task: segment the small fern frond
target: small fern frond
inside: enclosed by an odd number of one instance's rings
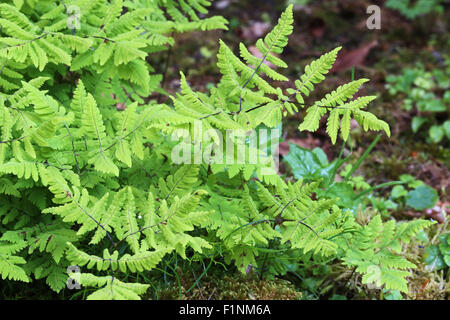
[[[304,104],[304,100],[302,94],[307,97],[314,89],[314,84],[317,84],[321,82],[325,79],[325,76],[332,67],[337,57],[338,52],[340,51],[341,47],[339,47],[323,55],[318,59],[314,61],[309,65],[306,66],[304,74],[299,78],[301,79],[295,81],[296,90],[291,94],[296,96],[297,100],[300,104]]]

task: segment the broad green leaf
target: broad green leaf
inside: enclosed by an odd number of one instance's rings
[[[450,120],[448,120],[444,122],[443,127],[444,130],[447,138],[448,139],[450,140]]]
[[[406,196],[408,192],[406,190],[403,186],[399,185],[396,185],[392,190],[391,195],[393,199],[397,199]]]
[[[338,182],[340,183],[335,183],[329,188],[325,190],[318,190],[317,193],[319,197],[334,198],[339,198],[337,205],[344,208],[355,208],[360,202],[360,200],[354,200],[355,192],[351,184],[346,182]]]
[[[425,249],[425,262],[431,270],[439,270],[443,269],[447,265],[437,245],[432,245]]]
[[[431,139],[434,143],[438,143],[439,142],[443,139],[444,135],[444,128],[441,126],[433,125],[429,130],[429,135]]]
[[[417,210],[424,210],[433,207],[438,199],[437,191],[430,187],[425,185],[422,185],[411,191],[407,193],[406,200],[406,204],[411,207]]]
[[[428,121],[428,119],[423,117],[417,117],[417,116],[413,118],[411,126],[414,133],[417,133],[420,128],[424,123]]]
[[[330,180],[330,175],[338,162],[329,163],[324,152],[320,148],[316,148],[312,151],[307,149],[302,148],[294,144],[290,143],[290,151],[283,159],[290,167],[295,178],[298,179],[303,179],[306,181],[317,181],[321,179],[325,182]]]

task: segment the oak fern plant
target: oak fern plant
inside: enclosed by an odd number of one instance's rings
[[[166,105],[147,98],[155,91],[160,91],[160,77],[147,62],[153,53],[173,44],[171,32],[226,28],[222,17],[200,19],[197,12],[204,14],[207,0],[125,1],[33,1],[7,1],[1,4],[0,73],[0,233],[0,274],[2,279],[27,282],[44,278],[51,289],[59,293],[68,281],[67,266],[79,266],[82,273],[71,274],[81,285],[95,288],[87,299],[138,299],[150,288],[148,283],[126,282],[129,275],[152,271],[169,256],[196,261],[206,260],[233,265],[243,273],[253,268],[266,278],[286,274],[290,264],[313,260],[336,259],[364,274],[363,280],[406,292],[406,269],[414,266],[399,254],[400,244],[431,223],[419,220],[397,226],[393,220],[383,224],[378,215],[368,226],[358,225],[351,212],[336,206],[337,199],[315,199],[320,183],[286,182],[276,174],[261,170],[269,164],[195,164],[174,165],[170,155],[174,144],[168,137],[178,129],[191,130],[199,120],[205,128],[250,130],[262,125],[273,127],[279,124],[284,116],[305,110],[306,114],[298,129],[312,131],[318,130],[320,120],[327,115],[327,132],[335,144],[339,133],[344,142],[348,137],[352,117],[366,130],[383,130],[389,135],[389,126],[364,109],[375,97],[352,98],[366,79],[356,80],[337,88],[318,101],[309,102],[308,97],[332,67],[340,48],[325,54],[307,66],[293,88],[285,91],[273,85],[271,80],[288,81],[286,77],[263,62],[268,61],[281,68],[288,67],[280,57],[293,29],[292,5],[287,8],[272,31],[255,43],[263,58],[252,55],[244,44],[240,44],[238,55],[221,40],[217,59],[221,77],[219,82],[206,93],[193,90],[181,73],[181,90]],[[71,4],[81,8],[80,29],[66,29],[67,9]],[[116,111],[115,104],[119,101],[127,104],[125,111]]]

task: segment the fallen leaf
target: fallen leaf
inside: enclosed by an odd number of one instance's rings
[[[363,64],[365,59],[369,53],[371,49],[378,45],[378,40],[373,41],[365,44],[358,48],[351,51],[343,51],[339,54],[337,59],[330,72],[331,73],[335,72],[344,71]]]
[[[321,143],[320,139],[313,138],[309,133],[307,138],[291,138],[287,139],[281,143],[279,145],[279,154],[283,156],[287,155],[289,152],[289,143],[292,143],[301,147],[307,149],[311,150],[321,145]]]

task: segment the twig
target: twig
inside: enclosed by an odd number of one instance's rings
[[[163,76],[161,83],[161,88],[164,89],[166,78],[168,70],[168,67],[172,51],[172,46],[169,46],[168,52],[166,57],[166,61],[164,69]],[[158,103],[160,103],[162,95],[161,92],[158,97]],[[174,33],[173,31],[171,34],[171,37],[173,37]]]
[[[75,150],[74,141],[69,129],[65,122],[64,121],[64,125],[66,129],[68,132],[70,139],[71,137],[72,150],[74,157],[77,169],[78,175],[80,175],[80,170],[79,165],[76,154]]]

